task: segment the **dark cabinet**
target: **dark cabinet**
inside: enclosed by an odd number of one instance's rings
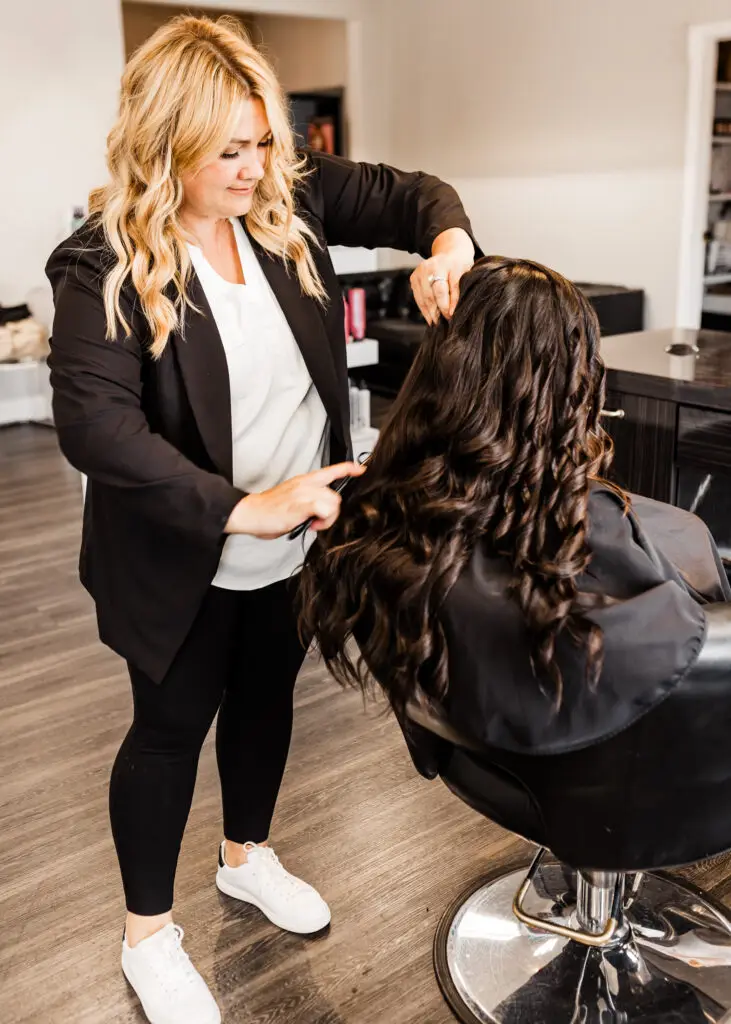
[[[677,405],[671,402],[608,390],[605,402],[605,415],[602,419],[603,426],[613,439],[615,452],[611,478],[626,490],[667,502],[674,502],[674,469]]]
[[[674,504],[693,512],[705,521],[713,536],[731,579],[731,414],[611,390],[606,395],[603,425],[613,439],[615,452],[611,478],[627,491]]]
[[[628,491],[685,508],[704,520],[715,540],[731,578],[731,334],[672,328],[613,338],[602,338],[602,356],[607,367],[606,413],[619,412],[620,417],[604,416],[603,424],[614,440],[616,453],[613,479]]]
[[[705,521],[713,535],[727,570],[731,576],[731,414],[726,412],[679,406],[678,433],[676,456],[676,504],[695,513]]]

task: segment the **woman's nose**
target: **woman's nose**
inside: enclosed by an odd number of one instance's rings
[[[257,153],[240,171],[238,176],[240,180],[260,180],[264,177],[265,170],[266,154],[262,155]]]

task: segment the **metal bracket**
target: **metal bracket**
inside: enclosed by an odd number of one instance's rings
[[[513,911],[518,920],[527,927],[564,938],[591,947],[603,947],[609,945],[617,936],[620,929],[622,888],[623,875],[618,875],[609,919],[603,931],[596,935],[578,928],[572,928],[560,925],[543,918],[534,917],[525,911],[524,902],[539,867],[547,852],[545,848],[541,848],[534,859],[524,880],[513,901]]]

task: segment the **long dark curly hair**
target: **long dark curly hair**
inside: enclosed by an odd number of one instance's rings
[[[585,648],[589,683],[596,683],[602,666],[602,631],[585,617],[577,597],[577,579],[588,565],[587,512],[590,479],[606,476],[611,461],[612,445],[600,424],[606,374],[599,353],[599,328],[595,312],[579,289],[557,273],[532,261],[492,257],[479,260],[461,280],[461,295],[453,317],[429,329],[388,419],[366,473],[347,488],[339,521],[316,539],[306,559],[300,582],[300,629],[305,644],[315,640],[330,671],[339,682],[368,689],[372,673],[399,714],[417,686],[436,699],[444,698],[449,686],[447,649],[439,611],[477,544],[484,544],[488,554],[505,558],[512,572],[508,595],[520,606],[529,632],[533,668],[542,685],[551,685],[558,707],[562,693],[562,676],[555,655],[557,637],[564,631]],[[356,637],[362,657],[355,657],[348,639]]]

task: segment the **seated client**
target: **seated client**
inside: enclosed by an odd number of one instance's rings
[[[315,640],[337,680],[367,688],[371,674],[385,691],[402,724],[409,699],[429,697],[444,707],[453,725],[475,741],[509,750],[549,753],[579,748],[628,726],[672,691],[696,659],[705,635],[704,601],[728,597],[726,578],[716,571],[715,550],[704,526],[690,514],[630,497],[605,480],[613,457],[611,441],[600,425],[606,375],[599,353],[599,330],[595,312],[580,291],[560,275],[533,262],[492,257],[480,260],[463,279],[455,315],[430,328],[363,477],[348,484],[339,521],[314,541],[301,580],[301,622],[304,640]],[[694,576],[659,542],[665,513],[672,520],[666,536],[676,536],[679,516],[689,550],[694,545],[706,570]],[[363,657],[357,658],[348,642],[354,635]]]

